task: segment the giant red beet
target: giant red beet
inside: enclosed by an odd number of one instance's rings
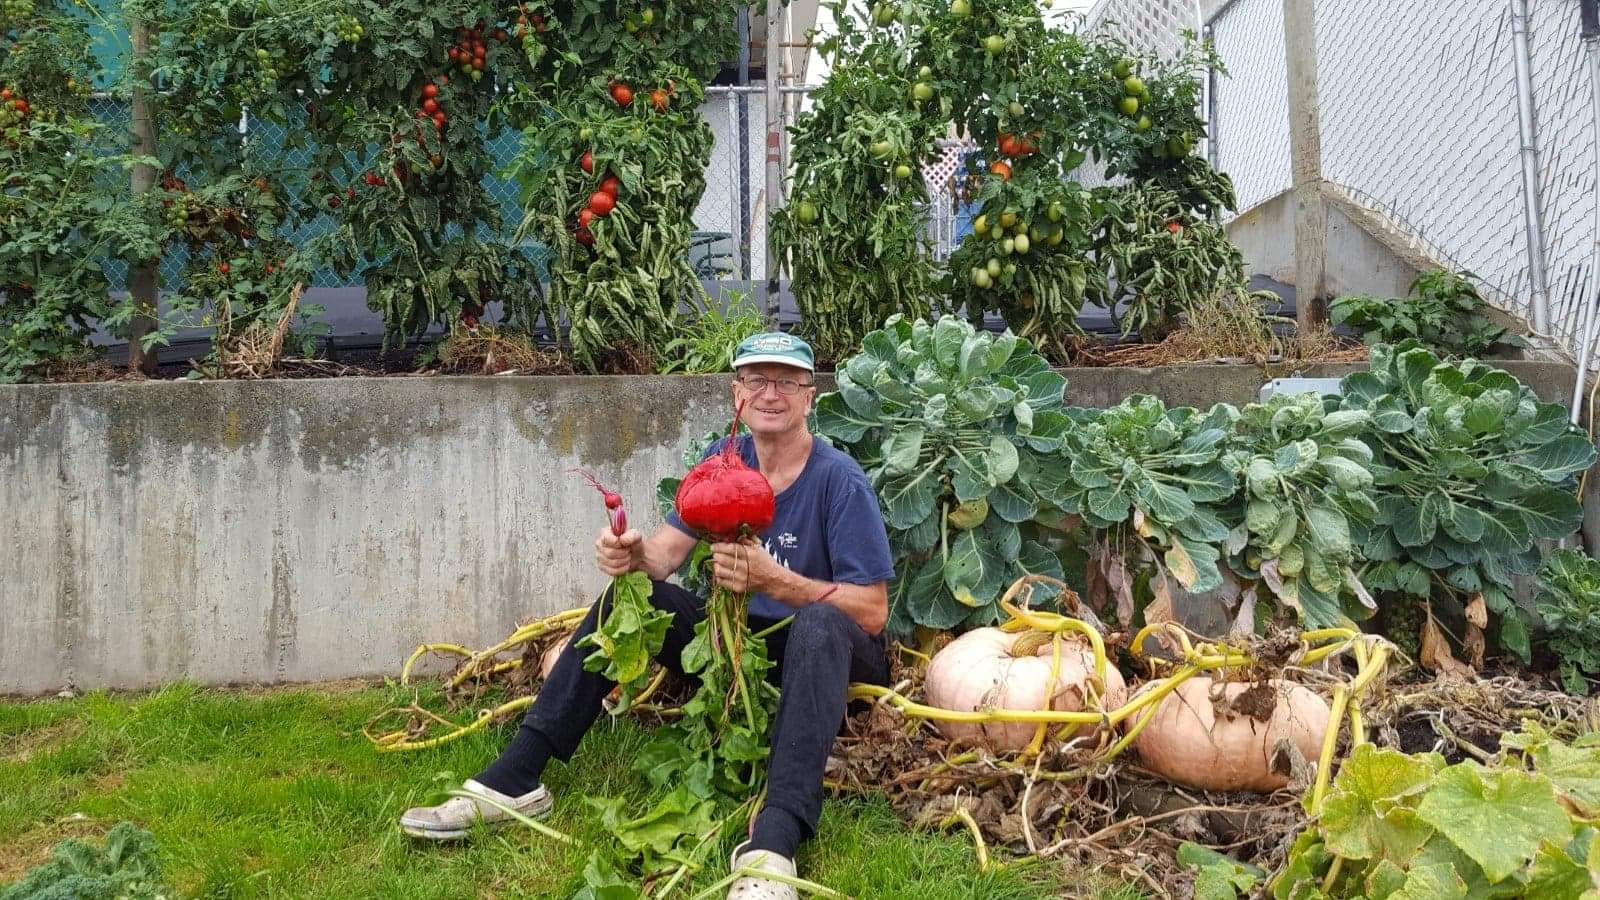
[[[675,498],[676,509],[683,522],[700,534],[716,541],[733,541],[766,530],[775,516],[774,496],[770,485],[764,476],[744,463],[737,449],[736,432],[743,404],[736,412],[730,435],[719,453],[707,458],[691,469],[678,488]]]

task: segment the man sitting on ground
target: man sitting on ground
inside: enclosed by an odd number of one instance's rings
[[[748,624],[757,632],[793,615],[793,621],[766,639],[782,697],[771,729],[766,798],[749,840],[736,850],[733,864],[794,876],[796,847],[815,833],[822,802],[824,766],[846,710],[848,684],[854,682],[887,683],[889,667],[883,630],[888,617],[887,584],[893,574],[888,538],[875,493],[865,473],[853,459],[810,434],[806,421],[816,396],[812,350],[804,341],[784,333],[765,333],[744,340],[736,350],[733,401],[750,433],[734,439],[745,462],[766,477],[776,497],[776,516],[758,544],[713,544],[713,579],[729,591],[752,592]],[[539,780],[550,758],[569,759],[615,685],[599,673],[585,671],[577,641],[596,629],[598,605],[592,608],[557,662],[507,749],[463,788],[534,817],[546,813],[554,801]],[[653,580],[652,604],[675,615],[657,661],[682,677],[681,654],[704,615],[705,599],[666,581],[690,555],[698,538],[674,515],[649,539],[632,529],[617,537],[604,527],[595,543],[597,565],[608,577],[643,571]],[[499,808],[475,800],[456,797],[441,805],[408,810],[399,821],[406,834],[440,841],[465,837],[474,822],[497,823],[510,820]],[[790,900],[798,895],[792,886],[768,879],[744,878],[734,883],[728,897],[740,900]]]

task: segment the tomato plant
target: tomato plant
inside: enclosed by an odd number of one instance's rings
[[[27,14],[0,21],[0,219],[0,383],[39,377],[55,366],[86,354],[93,321],[102,320],[116,333],[134,317],[131,300],[113,300],[104,264],[116,258],[146,259],[158,253],[156,239],[138,207],[119,190],[126,167],[136,160],[119,147],[112,131],[96,123],[86,106],[91,68],[85,19],[74,3],[36,0]]]
[[[833,59],[829,79],[811,95],[812,107],[790,130],[794,171],[790,203],[772,213],[768,226],[773,247],[786,257],[805,335],[822,360],[840,360],[852,353],[866,333],[897,312],[913,317],[926,316],[936,297],[936,274],[923,224],[929,194],[916,164],[934,151],[934,141],[948,128],[949,97],[931,102],[917,99],[916,85],[926,85],[938,97],[932,74],[907,61],[904,31],[869,27],[848,17],[842,4],[833,7],[840,32],[821,43],[821,50]]]
[[[1223,292],[1245,292],[1247,282],[1242,255],[1217,222],[1195,218],[1179,194],[1150,183],[1098,189],[1101,213],[1096,229],[1093,249],[1110,278],[1091,289],[1091,296],[1112,314],[1124,336],[1137,331],[1143,339],[1156,342],[1172,331],[1184,311]]]
[[[493,167],[484,139],[506,125],[515,108],[502,103],[504,80],[526,81],[549,58],[524,6],[488,0],[449,0],[445,2],[345,0],[290,11],[247,0],[135,0],[128,13],[152,23],[162,37],[152,52],[152,70],[162,84],[163,157],[168,169],[202,184],[245,172],[264,175],[283,207],[276,230],[257,234],[265,242],[326,216],[334,226],[301,249],[307,257],[347,278],[364,278],[369,305],[383,314],[389,340],[412,336],[436,322],[474,322],[489,302],[503,301],[509,322],[530,327],[539,314],[539,295],[530,252],[500,241],[499,209],[481,184]],[[253,129],[273,124],[285,133],[284,154],[276,157],[252,146],[231,128],[247,111]]]
[[[705,97],[700,82],[680,67],[666,67],[638,82],[672,93],[676,101],[661,113],[648,103],[616,104],[608,78],[602,74],[547,107],[547,116],[527,127],[524,148],[514,167],[527,211],[519,233],[534,233],[550,250],[550,313],[569,322],[568,338],[575,362],[587,371],[646,372],[667,363],[680,307],[703,306],[706,294],[687,256],[693,228],[689,216],[702,194],[713,141],[710,127],[696,110]]]

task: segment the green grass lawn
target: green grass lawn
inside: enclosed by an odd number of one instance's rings
[[[561,847],[517,825],[488,832],[457,846],[419,845],[399,833],[394,820],[408,806],[434,802],[494,757],[515,726],[492,728],[432,751],[378,755],[360,732],[364,722],[392,701],[409,702],[410,692],[359,683],[248,691],[209,690],[186,684],[143,695],[94,694],[71,700],[0,703],[0,886],[17,879],[64,836],[97,836],[121,820],[131,820],[155,833],[169,880],[186,897],[568,897],[579,885],[586,850]],[[910,831],[880,799],[829,799],[818,838],[800,851],[800,874],[858,898],[949,898],[1138,897],[1136,893],[1051,864],[989,874],[979,873],[970,842],[961,834],[935,835]],[[642,806],[644,783],[630,771],[629,760],[647,734],[633,722],[602,720],[569,765],[553,764],[545,780],[558,799],[548,823],[584,841],[603,838],[581,794],[640,796]],[[437,695],[424,688],[423,705],[439,710]]]

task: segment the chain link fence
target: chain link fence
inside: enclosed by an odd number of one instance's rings
[[[1247,210],[1291,188],[1292,178],[1289,149],[1289,117],[1282,0],[1238,0],[1211,23],[1211,36],[1229,74],[1212,79],[1211,158],[1215,166],[1233,177],[1240,211]],[[1275,40],[1265,40],[1264,35],[1277,35]]]
[[[1399,240],[1436,263],[1478,275],[1491,302],[1527,320],[1536,291],[1528,239],[1513,4],[1507,0],[1440,0],[1430,5],[1388,0],[1357,3],[1317,0],[1315,14],[1322,177],[1336,193],[1377,215]],[[1598,288],[1591,266],[1595,196],[1592,96],[1576,0],[1529,0],[1529,49],[1542,242],[1550,293],[1551,339],[1575,350],[1584,307]],[[1283,0],[1235,0],[1214,10],[1208,30],[1229,73],[1217,79],[1211,119],[1215,162],[1235,180],[1242,213],[1291,188]]]

